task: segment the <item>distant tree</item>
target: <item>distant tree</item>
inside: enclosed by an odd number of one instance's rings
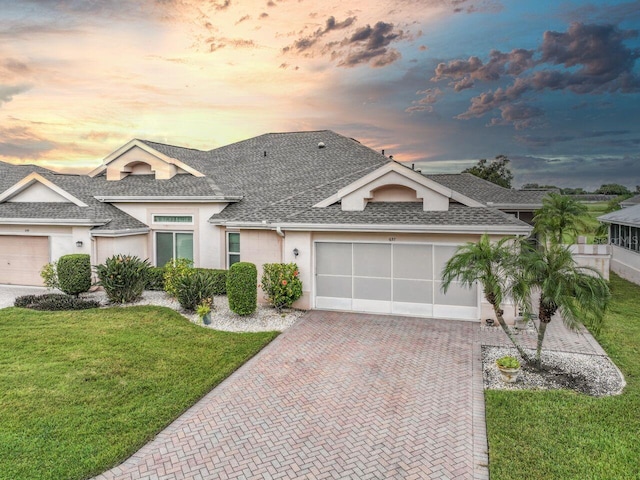
[[[617,184],[604,184],[593,193],[599,194],[614,195],[630,195],[631,193],[627,187],[623,185]]]
[[[527,183],[522,186],[522,190],[544,190],[555,189],[560,190],[557,186],[553,185],[540,185],[536,183]]]
[[[561,189],[561,193],[564,195],[581,195],[589,193],[582,188],[580,187],[577,188],[565,188]]]
[[[569,197],[552,193],[543,199],[543,205],[541,209],[537,211],[533,219],[534,223],[534,231],[539,234],[542,238],[557,244],[562,244],[564,235],[567,234],[576,235],[585,228],[586,224],[585,219],[587,212],[586,206]]]
[[[508,166],[510,160],[504,155],[498,155],[490,163],[485,159],[481,159],[476,166],[465,169],[462,173],[469,173],[503,187],[507,188],[511,188],[511,182],[513,179],[513,175]]]
[[[640,185],[636,185],[635,190],[635,194],[640,194]]]

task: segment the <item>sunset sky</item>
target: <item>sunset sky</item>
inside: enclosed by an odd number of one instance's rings
[[[133,137],[206,150],[268,132],[330,129],[434,173],[458,172],[484,158],[505,154],[511,159],[516,186],[532,182],[594,189],[604,183],[622,183],[634,190],[640,181],[640,1],[452,0],[259,0],[68,0],[0,0],[0,160],[16,163],[36,163],[56,169],[86,171]]]

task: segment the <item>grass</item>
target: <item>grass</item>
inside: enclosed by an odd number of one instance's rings
[[[0,479],[81,479],[95,475],[127,458],[184,411],[272,340],[278,333],[234,333],[214,331],[191,324],[173,310],[160,307],[132,307],[69,312],[39,312],[15,308],[0,309]]]
[[[596,398],[565,391],[485,391],[488,435],[490,448],[490,472],[492,480],[532,478],[539,479],[625,479],[640,478],[640,328],[640,287],[611,274],[611,288],[613,296],[604,327],[597,339],[626,377],[627,386],[621,396]]]

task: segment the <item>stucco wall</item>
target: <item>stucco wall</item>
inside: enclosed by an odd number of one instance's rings
[[[84,226],[73,227],[69,226],[26,225],[0,225],[0,235],[22,235],[45,236],[49,237],[50,253],[50,257],[49,261],[57,261],[62,255],[81,253],[91,254],[91,242],[90,227]],[[82,240],[82,246],[78,247],[75,243]]]
[[[609,245],[577,244],[569,246],[574,259],[578,265],[593,268],[599,272],[607,281],[609,279],[611,252]]]
[[[263,271],[261,266],[265,263],[277,263],[282,262],[282,238],[275,231],[267,230],[240,230],[240,261],[254,263],[258,271],[258,282],[259,284]],[[265,304],[264,294],[259,288],[258,293],[258,301]]]
[[[224,203],[206,204],[192,203],[114,203],[113,205],[149,226],[153,232],[146,236],[147,242],[146,250],[151,263],[155,262],[154,231],[186,231],[193,232],[194,240],[194,264],[199,267],[208,268],[226,268],[224,253],[226,247],[220,227],[211,225],[208,221],[213,214],[218,213],[228,204]],[[153,216],[158,214],[181,215],[193,215],[193,224],[172,223],[168,224],[153,224]]]
[[[149,258],[147,247],[147,235],[133,235],[122,237],[95,237],[95,264],[103,263],[108,258],[117,254],[137,256],[142,259]]]
[[[640,254],[631,251],[614,245],[612,245],[611,271],[630,281],[640,285]]]

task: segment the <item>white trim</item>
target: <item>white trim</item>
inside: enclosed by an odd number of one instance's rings
[[[242,199],[242,196],[224,196],[220,195],[214,196],[137,196],[133,195],[119,196],[105,196],[99,195],[94,197],[97,200],[104,203],[117,203],[121,202],[132,203],[229,203],[236,202]]]
[[[142,228],[138,229],[118,230],[107,230],[91,231],[91,237],[120,237],[138,235],[143,235],[148,234],[151,230],[148,228]]]
[[[35,172],[33,172],[3,192],[0,196],[0,203],[5,202],[19,193],[25,190],[33,184],[38,182],[77,206],[82,207],[87,207],[87,204],[86,204],[65,190],[59,187],[41,175]]]
[[[510,225],[392,225],[370,224],[322,224],[282,223],[274,224],[255,222],[243,222],[223,221],[217,222],[210,219],[209,223],[228,227],[248,229],[267,229],[274,230],[278,227],[293,231],[341,231],[373,233],[378,232],[421,233],[483,233],[513,235],[527,235],[532,231],[533,227],[529,225],[518,226]]]
[[[179,160],[168,156],[156,150],[145,143],[137,139],[133,139],[113,152],[103,159],[103,164],[88,173],[88,176],[94,177],[105,171],[109,163],[115,160],[133,148],[137,147],[154,156],[168,164],[174,165],[179,168],[191,174],[196,177],[204,177],[205,175]]]
[[[91,219],[61,219],[39,218],[0,218],[0,224],[21,224],[19,225],[27,224],[50,225],[56,225],[89,226],[101,226],[109,222],[111,219],[99,219],[95,220]]]
[[[347,195],[363,187],[386,174],[390,172],[395,172],[419,184],[453,200],[471,207],[482,207],[486,205],[451,189],[446,187],[439,183],[426,177],[420,173],[403,166],[395,162],[389,162],[370,173],[362,177],[343,188],[333,195],[315,204],[314,207],[319,208],[327,207],[339,201]]]

